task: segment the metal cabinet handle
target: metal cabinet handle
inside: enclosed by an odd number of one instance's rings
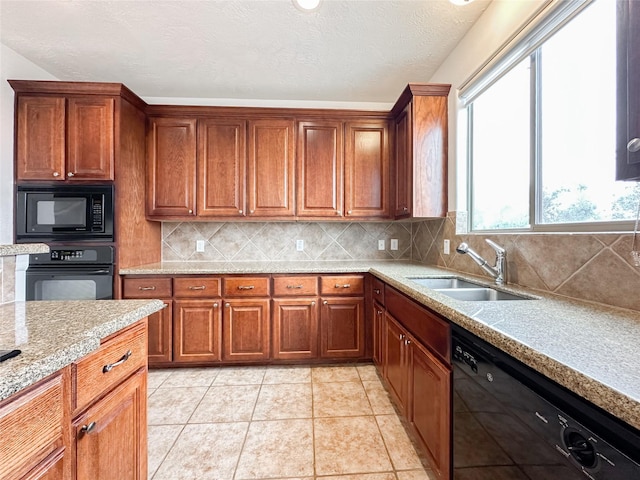
[[[92,432],[95,428],[97,424],[96,423],[95,421],[88,424],[84,425],[80,428],[80,432],[84,434],[88,434]]]
[[[302,289],[303,287],[303,285],[287,285],[286,288],[289,289]]]
[[[142,291],[152,291],[156,289],[156,286],[139,286],[138,289]]]
[[[344,285],[339,284],[335,284],[335,288],[349,288],[352,286],[349,284],[342,284]]]
[[[243,214],[243,210],[238,210],[238,212],[239,214]]]
[[[380,310],[378,310],[377,313],[378,315],[382,315],[384,313]]]
[[[406,211],[404,212],[408,211],[408,207],[403,207],[403,211]]]
[[[327,299],[326,301],[325,299],[323,302],[323,305],[327,305],[328,303]]]
[[[206,288],[206,286],[204,285],[201,285],[197,286],[189,286],[188,288],[191,290],[205,290]]]
[[[250,214],[252,214],[256,211],[252,209],[251,209],[250,212]]]
[[[128,350],[119,360],[114,363],[105,365],[103,368],[103,373],[107,373],[111,371],[114,368],[122,364],[128,360],[132,354],[132,350]]]
[[[228,307],[226,308],[230,307],[230,303],[225,303],[225,307]]]
[[[219,305],[218,302],[214,302],[213,305],[214,308],[218,308]]]
[[[193,214],[193,210],[191,209],[189,209],[188,212],[188,214]]]
[[[379,289],[374,289],[374,293],[377,295],[379,295],[381,292],[381,290]]]
[[[67,175],[69,177],[73,177],[76,175],[72,172],[68,172]]]
[[[640,138],[637,137],[632,139],[628,142],[627,147],[628,152],[633,153],[640,151]]]
[[[405,335],[403,334],[399,334],[399,340],[403,340],[405,337]]]
[[[314,302],[313,300],[311,303],[311,306],[315,306],[316,304],[315,300]]]
[[[251,290],[255,288],[255,286],[254,285],[242,286],[244,285],[240,285],[236,288],[239,290]]]
[[[57,172],[53,172],[53,177],[59,177],[60,175],[60,173],[56,171]]]

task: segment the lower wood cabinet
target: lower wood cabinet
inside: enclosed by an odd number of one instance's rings
[[[318,302],[316,298],[299,297],[273,299],[273,358],[278,359],[298,360],[307,359],[315,359],[318,355]]]
[[[173,357],[173,340],[172,328],[173,324],[172,317],[173,309],[171,300],[163,300],[166,306],[164,309],[153,314],[148,317],[148,361],[149,365],[154,365],[160,363],[171,362]]]
[[[146,454],[147,450],[146,381],[146,369],[141,369],[74,420],[73,427],[76,439],[76,480],[107,480],[120,479],[143,480],[147,478],[147,469]]]
[[[221,300],[212,299],[202,300],[175,300],[173,311],[173,361],[181,363],[218,362],[222,359],[222,315]]]
[[[223,320],[223,361],[254,361],[270,359],[270,299],[263,299],[244,298],[225,301]]]
[[[355,358],[362,357],[365,351],[364,316],[364,297],[323,297],[320,321],[320,353],[323,358]]]
[[[390,392],[400,410],[406,414],[407,410],[408,373],[407,364],[408,355],[406,351],[408,339],[406,330],[390,315],[386,312],[383,330],[385,349],[384,354],[385,362],[383,366],[383,375],[387,383]]]

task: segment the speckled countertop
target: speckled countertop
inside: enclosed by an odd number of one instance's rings
[[[31,243],[29,244],[4,244],[0,245],[0,257],[5,256],[14,256],[18,255],[27,254],[44,253],[49,252],[49,246],[45,244],[41,243]]]
[[[102,339],[135,322],[163,308],[165,304],[158,300],[102,300],[100,301],[44,301],[22,302],[0,305],[0,349],[19,349],[23,352],[18,356],[0,363],[0,401],[66,366],[98,348]]]
[[[449,270],[408,262],[342,261],[335,262],[168,262],[120,270],[122,275],[149,274],[219,274],[276,273],[336,273],[369,272],[414,299],[521,361],[633,426],[640,429],[640,371],[637,367],[637,354],[640,342],[640,312],[575,300],[531,290],[506,286],[503,290],[532,297],[531,301],[477,302],[459,301],[411,281],[411,277],[437,277],[458,276],[491,286],[490,277],[474,277]]]

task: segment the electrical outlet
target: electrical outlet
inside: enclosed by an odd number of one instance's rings
[[[443,253],[446,255],[449,255],[450,253],[450,240],[448,239],[444,239],[443,249]]]
[[[385,250],[385,241],[384,239],[380,239],[379,241],[378,239],[378,250]]]
[[[296,241],[296,250],[299,251],[304,251],[304,240],[300,239],[299,239],[297,240]]]
[[[393,250],[398,250],[398,239],[391,239],[390,242],[390,249]]]
[[[196,243],[196,252],[204,252],[205,250],[205,241],[203,240],[197,240]]]

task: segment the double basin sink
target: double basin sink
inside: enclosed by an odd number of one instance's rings
[[[457,300],[466,301],[490,301],[531,300],[531,298],[502,291],[489,287],[484,286],[455,277],[449,278],[407,278],[411,281],[436,291]]]

